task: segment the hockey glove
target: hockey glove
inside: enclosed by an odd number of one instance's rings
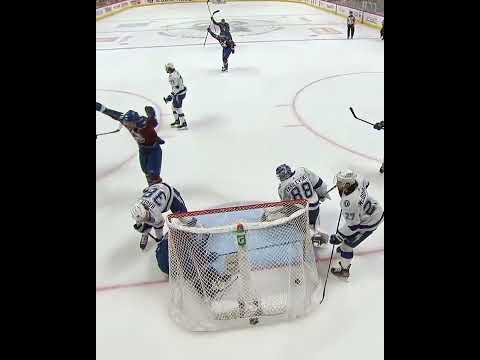
[[[154,111],[153,107],[149,106],[145,106],[145,111],[147,115],[147,117],[151,118],[155,118],[156,116],[155,109]]]
[[[338,245],[342,243],[342,240],[334,234],[333,233],[330,237],[330,241],[329,242],[334,245]]]
[[[106,109],[105,108],[101,103],[96,102],[96,111],[102,112]]]
[[[172,101],[173,98],[172,95],[169,95],[169,96],[165,98],[165,97],[163,98],[166,104],[167,103],[169,102]]]

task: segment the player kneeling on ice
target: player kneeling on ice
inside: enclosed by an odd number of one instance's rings
[[[169,75],[169,82],[172,88],[171,94],[163,98],[166,104],[172,100],[172,109],[174,117],[174,122],[169,125],[174,128],[187,130],[187,125],[184,114],[182,108],[182,103],[186,96],[187,89],[183,83],[183,79],[172,63],[167,63],[165,66],[166,71]]]
[[[308,169],[301,167],[292,172],[291,168],[287,164],[282,164],[276,168],[276,174],[280,182],[278,189],[279,196],[282,201],[289,200],[306,199],[309,203],[309,223],[312,234],[312,240],[315,246],[320,246],[328,242],[328,236],[321,233],[319,229],[320,224],[319,207],[320,203],[327,199],[331,199],[329,195],[326,183],[319,177]]]
[[[162,214],[170,210],[173,213],[179,213],[188,212],[185,204],[179,192],[174,188],[166,183],[165,184],[159,176],[151,179],[147,188],[143,190],[143,194],[131,210],[131,215],[136,222],[133,227],[142,234],[140,242],[140,247],[143,251],[147,245],[150,232],[153,227],[157,243],[163,239],[163,233],[164,219]]]
[[[127,111],[125,114],[108,108],[97,102],[96,105],[96,110],[118,121],[125,126],[139,146],[139,157],[141,168],[146,177],[148,183],[150,178],[156,178],[160,176],[162,160],[162,150],[160,146],[166,142],[156,134],[155,128],[158,124],[154,109],[150,106],[146,106],[145,110],[147,117],[141,116],[136,112],[132,110]]]
[[[344,225],[339,228],[337,234],[330,235],[330,243],[334,245],[341,245],[337,249],[341,257],[337,267],[332,267],[331,272],[335,275],[342,278],[348,278],[350,274],[350,268],[353,257],[353,249],[355,248],[374,232],[384,220],[384,212],[378,201],[371,197],[367,191],[369,184],[368,180],[360,178],[356,174],[349,170],[340,171],[336,176],[336,184],[341,200],[340,204],[341,208],[341,213],[344,218]]]
[[[187,280],[192,289],[201,296],[212,299],[226,287],[232,275],[228,271],[223,273],[219,272],[214,265],[220,255],[208,249],[212,247],[210,240],[210,234],[190,234],[184,237],[184,241],[175,241],[174,246],[176,255],[173,260],[173,269],[170,268],[169,261],[169,236],[168,231],[162,238],[159,226],[162,221],[158,221],[155,227],[157,238],[156,260],[159,267],[162,272],[169,275],[172,270],[172,277],[177,277],[180,271],[185,280]],[[203,227],[197,221],[196,217],[186,216],[173,220],[179,222],[182,226],[191,227]],[[172,212],[174,212],[172,205]]]
[[[209,26],[209,28],[207,28],[208,33],[219,42],[223,49],[222,54],[222,59],[223,63],[222,72],[228,71],[228,59],[230,55],[230,54],[235,53],[235,46],[236,46],[230,35],[230,37],[229,37],[225,35],[218,35],[213,32],[212,31]]]
[[[173,261],[172,269],[170,268],[168,231],[157,245],[156,254],[157,264],[162,272],[170,276],[176,277],[180,274],[188,283],[195,292],[201,296],[212,299],[226,287],[232,276],[228,271],[221,273],[215,268],[214,264],[220,255],[207,249],[212,245],[209,242],[210,234],[191,234],[182,241],[176,242],[174,246],[176,255]],[[180,220],[183,226],[194,227],[199,227],[196,217],[187,217]]]

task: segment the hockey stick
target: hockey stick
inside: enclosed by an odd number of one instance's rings
[[[326,288],[329,275],[331,266],[331,262],[332,262],[335,245],[334,246],[333,244],[330,258],[325,281],[324,286],[322,298],[320,302],[318,303],[320,304],[322,303],[325,297],[326,292]],[[339,216],[338,222],[337,223],[336,234],[338,233],[338,229],[341,218],[342,211],[341,209]]]
[[[107,132],[96,134],[96,138],[98,138],[98,136],[101,136],[115,133],[120,131],[122,127],[121,123],[119,127],[119,128],[113,131]]]
[[[209,0],[207,0],[207,6],[210,14],[212,17],[212,15],[209,5]]]
[[[208,34],[209,34],[207,30],[206,36],[204,40],[204,42],[203,46],[207,45],[206,44],[207,38],[208,38]],[[214,15],[220,11],[221,10],[218,10],[214,11],[213,15],[212,15],[211,11],[210,14],[212,18],[213,16]],[[207,4],[208,6],[208,2],[207,0]],[[210,7],[209,10],[210,12]]]
[[[329,194],[329,193],[337,187],[335,184],[334,186],[327,191],[325,195]]]
[[[354,118],[361,121],[371,125],[373,126],[376,125],[360,118],[358,118],[354,112],[353,108],[351,107],[349,108]]]
[[[162,238],[163,239],[159,239],[149,233],[148,232],[148,236],[149,236],[156,241],[157,244],[159,244],[164,241],[166,241],[166,239]]]
[[[203,46],[205,47],[208,35],[209,34],[207,30],[206,36],[204,40],[204,42]]]

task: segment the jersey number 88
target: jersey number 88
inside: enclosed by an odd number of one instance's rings
[[[298,187],[293,188],[290,192],[291,195],[295,200],[307,198],[307,199],[310,198],[313,194],[310,184],[311,183],[305,182],[301,184],[301,187],[304,195],[302,195],[302,190]]]

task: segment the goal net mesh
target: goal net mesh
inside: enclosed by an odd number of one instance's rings
[[[308,204],[304,199],[282,202],[268,203],[199,211],[180,214],[172,214],[167,217],[170,275],[169,279],[171,294],[169,313],[174,320],[185,328],[195,331],[210,331],[261,324],[296,318],[310,312],[318,302],[320,280],[318,276],[308,225]]]

